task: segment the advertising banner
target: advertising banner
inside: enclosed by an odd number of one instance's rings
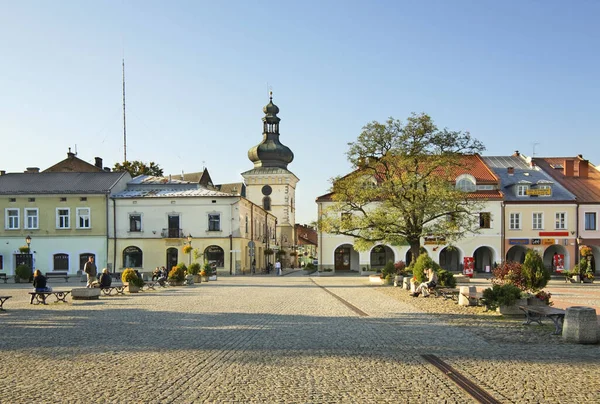
[[[463,274],[468,277],[471,278],[473,277],[474,265],[474,257],[464,257],[463,261],[464,267]]]
[[[564,254],[559,254],[555,253],[553,257],[553,265],[556,271],[560,273],[560,272],[564,271]]]

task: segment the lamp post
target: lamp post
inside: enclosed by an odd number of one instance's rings
[[[29,260],[29,265],[32,271],[33,271],[33,256],[31,250],[30,243],[31,245],[31,237],[32,236],[28,235],[25,240],[28,248]]]
[[[191,234],[188,234],[187,239],[188,243],[191,249],[192,243],[192,240],[193,238]],[[189,256],[188,267],[191,265],[191,260],[192,250],[190,250]]]

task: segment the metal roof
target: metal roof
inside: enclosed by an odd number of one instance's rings
[[[184,197],[232,197],[234,195],[204,188],[190,189],[173,189],[128,189],[113,195],[114,198],[161,198]]]
[[[113,186],[124,176],[129,174],[126,172],[44,172],[40,173],[11,173],[0,175],[0,194],[4,195],[23,194],[100,194],[109,193]]]

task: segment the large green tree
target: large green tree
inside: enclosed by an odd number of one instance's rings
[[[126,161],[122,163],[116,163],[114,166],[113,171],[128,171],[132,177],[142,175],[163,176],[163,169],[159,167],[159,165],[153,162],[147,164],[141,161]]]
[[[357,168],[346,176],[332,179],[332,205],[328,206],[319,220],[320,229],[329,233],[353,236],[357,250],[364,250],[379,242],[395,245],[409,243],[413,257],[418,257],[421,237],[435,237],[449,243],[463,237],[467,232],[476,230],[480,205],[466,192],[456,189],[454,182],[457,173],[465,169],[465,155],[478,153],[484,150],[483,144],[470,136],[469,132],[460,132],[437,128],[431,118],[425,114],[412,114],[404,123],[391,117],[385,123],[373,122],[367,124],[355,142],[348,143],[347,159]]]

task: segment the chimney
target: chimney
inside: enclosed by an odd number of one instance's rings
[[[507,167],[507,171],[508,175],[514,175],[514,167]]]
[[[109,167],[105,167],[104,166],[103,171],[107,172],[111,172],[111,168]]]
[[[69,146],[67,155],[68,159],[73,159],[75,156],[75,154],[71,152],[71,148]]]
[[[0,176],[7,174],[6,173],[6,171],[4,170],[0,170]]]
[[[98,157],[95,157],[95,167],[96,167],[100,169],[102,169],[103,162],[102,158]]]
[[[579,177],[582,178],[588,178],[589,168],[589,161],[587,160],[580,160],[579,165]]]
[[[537,167],[536,166],[536,164],[532,158],[530,162],[530,167],[533,168]]]
[[[26,171],[24,172],[30,174],[35,173],[39,173],[40,169],[37,167],[27,167]]]
[[[574,160],[564,160],[564,166],[563,164],[564,170],[564,176],[567,177],[572,177],[574,174]]]
[[[517,150],[516,150],[513,155],[515,157],[519,157],[520,155],[519,151]]]

